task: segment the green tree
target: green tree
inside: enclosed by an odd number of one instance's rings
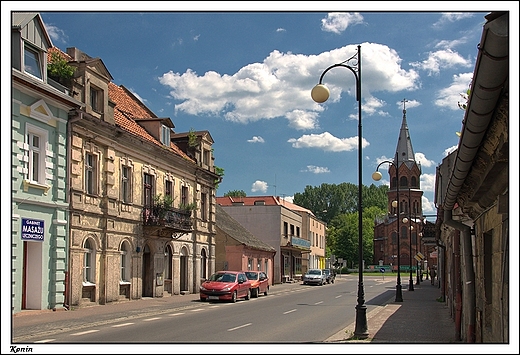
[[[246,193],[242,190],[232,190],[230,191],[229,191],[222,196],[226,197],[246,197]]]
[[[68,81],[74,76],[75,68],[69,65],[66,59],[62,57],[56,52],[52,52],[50,60],[47,66],[47,72],[49,77],[54,80],[62,84],[68,84]]]

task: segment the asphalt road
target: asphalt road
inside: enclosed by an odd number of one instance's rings
[[[102,317],[90,319],[90,325],[82,325],[81,329],[72,327],[61,329],[53,333],[48,332],[40,337],[32,337],[31,342],[53,344],[138,344],[195,343],[199,344],[230,343],[319,343],[341,330],[347,325],[355,321],[355,308],[357,301],[357,278],[350,278],[346,280],[339,280],[335,283],[322,286],[296,285],[286,292],[273,293],[248,300],[239,300],[236,304],[227,303],[195,302],[185,309],[148,311],[107,321]],[[364,287],[367,312],[388,300],[392,293],[393,285],[378,278],[365,278]]]

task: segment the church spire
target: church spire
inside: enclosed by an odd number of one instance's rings
[[[400,102],[403,102],[403,117],[399,136],[397,145],[396,154],[394,158],[394,162],[398,163],[400,167],[401,163],[407,163],[408,166],[410,162],[415,163],[415,159],[409,132],[406,119],[406,103],[408,100],[404,99]]]

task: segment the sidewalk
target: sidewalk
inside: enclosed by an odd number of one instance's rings
[[[343,330],[326,340],[326,342],[341,343],[384,343],[388,344],[401,343],[416,343],[445,344],[462,343],[455,338],[455,322],[450,316],[448,307],[444,303],[436,300],[442,295],[437,285],[432,285],[430,280],[424,280],[418,285],[414,285],[414,291],[408,291],[408,283],[406,279],[402,285],[403,302],[395,302],[395,292],[385,304],[374,309],[367,314],[367,318],[369,337],[364,340],[354,340],[355,322]]]

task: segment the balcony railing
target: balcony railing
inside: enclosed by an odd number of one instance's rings
[[[168,229],[174,232],[189,232],[193,230],[193,225],[191,216],[192,212],[191,210],[184,210],[171,207],[169,209],[162,206],[153,206],[143,208],[143,225],[146,227],[159,227],[162,229]]]

